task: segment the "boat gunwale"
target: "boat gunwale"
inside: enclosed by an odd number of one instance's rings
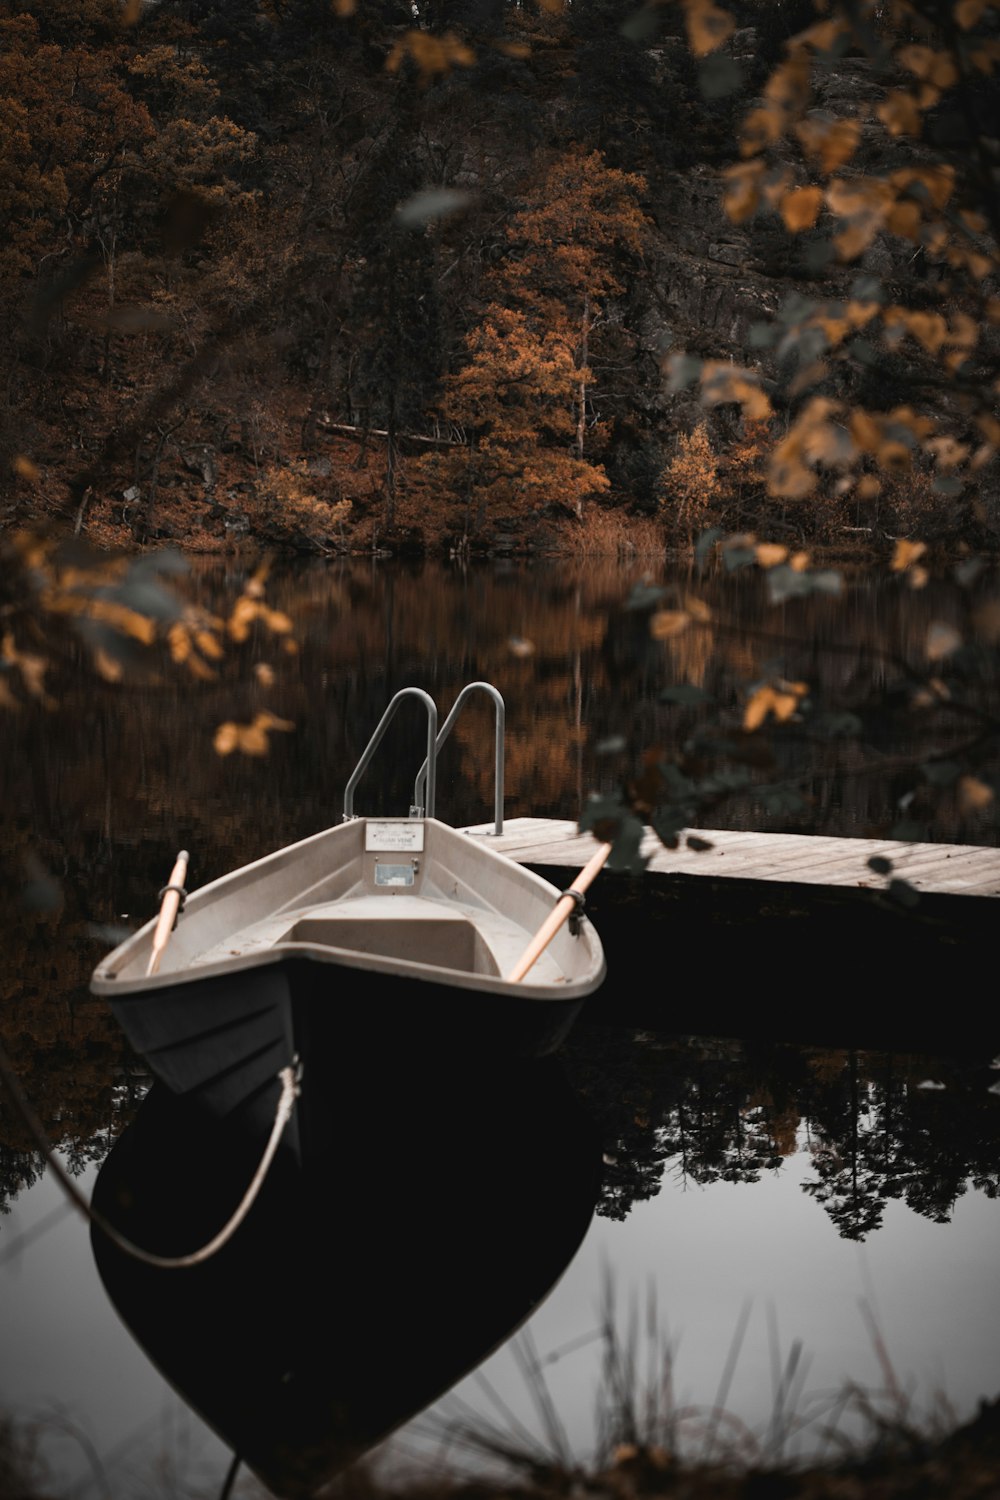
[[[403,976],[458,988],[559,1003],[588,995],[597,989],[605,976],[606,967],[602,952],[600,965],[582,975],[551,980],[542,984],[510,981],[503,976],[469,971],[327,945],[289,942],[276,944],[268,948],[203,965],[190,964],[181,969],[128,979],[121,983],[105,970],[96,972],[91,982],[91,990],[94,994],[126,1001],[131,995],[142,996],[161,990],[186,988],[202,980],[223,976],[249,969],[276,965],[287,958],[305,958],[339,967]],[[581,928],[580,938],[595,930]]]
[[[595,930],[584,918],[577,939],[586,943],[599,962],[578,975],[532,982],[529,978],[515,983],[503,977],[325,944],[302,942],[279,942],[253,952],[233,955],[204,964],[190,960],[180,968],[162,968],[153,975],[136,974],[120,981],[115,971],[124,964],[134,964],[149,946],[158,920],[156,914],[100,961],[89,980],[93,994],[125,1002],[128,998],[193,985],[199,981],[250,969],[278,965],[284,960],[304,958],[354,970],[403,975],[418,980],[490,994],[561,1003],[588,996],[602,984],[606,971],[603,949]],[[358,817],[314,833],[214,879],[190,894],[184,911],[193,918],[199,909],[235,892],[268,867],[277,868],[310,847],[340,836],[343,830],[370,823],[418,824],[433,828],[432,837],[476,850],[476,855],[493,864],[513,884],[547,897],[561,894],[551,883],[480,841],[484,835],[457,830],[435,818],[381,817]],[[273,910],[303,917],[315,906],[334,904],[328,901],[301,905],[302,891]],[[525,929],[525,947],[533,934]],[[434,903],[448,909],[447,899]],[[495,909],[484,903],[484,913]]]

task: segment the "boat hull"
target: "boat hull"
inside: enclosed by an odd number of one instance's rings
[[[376,1057],[388,1050],[434,1056],[441,1062],[474,1066],[479,1059],[536,1060],[556,1050],[568,1033],[584,1003],[582,998],[538,1002],[515,995],[474,995],[424,979],[359,970],[304,958],[285,958],[263,968],[245,969],[112,999],[110,1007],[134,1049],[145,1058],[153,1074],[177,1095],[194,1095],[216,1117],[238,1115],[257,1136],[271,1127],[280,1091],[278,1072],[289,1065],[303,1067],[301,1114],[312,1088],[307,1059],[332,1047],[355,1057]]]
[[[168,945],[161,970],[149,973],[154,923],[150,923],[108,956],[93,975],[91,988],[106,998],[134,1048],[173,1093],[195,1096],[218,1117],[241,1112],[259,1129],[274,1115],[280,1070],[309,1056],[317,1032],[356,1056],[377,1055],[385,1046],[458,1060],[541,1058],[557,1048],[605,972],[603,948],[587,920],[561,928],[521,982],[507,979],[558,898],[558,889],[486,847],[434,820],[358,820],[288,847],[195,892]]]

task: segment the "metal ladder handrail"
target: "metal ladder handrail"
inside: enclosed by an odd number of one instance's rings
[[[406,697],[415,697],[424,704],[427,711],[427,751],[414,784],[413,802],[409,811],[409,817],[435,816],[437,775],[437,755],[448,736],[466,699],[475,690],[485,691],[493,700],[495,709],[495,794],[494,805],[495,837],[503,833],[505,704],[501,694],[492,684],[478,680],[465,686],[461,691],[443,725],[438,731],[438,709],[427,691],[414,687],[403,688],[396,693],[388,705],[345,787],[342,822],[354,819],[354,795],[356,788],[402,699]]]
[[[399,704],[404,697],[413,696],[423,702],[427,710],[427,757],[425,763],[428,767],[426,797],[426,816],[435,817],[436,783],[436,760],[435,747],[437,734],[438,712],[435,702],[426,691],[415,687],[407,687],[398,691],[391,700],[345,787],[342,821],[349,821],[354,818],[353,803],[355,789]],[[415,806],[410,809],[410,817],[422,817],[424,810]]]
[[[504,776],[504,747],[505,705],[502,696],[494,686],[484,681],[476,681],[466,685],[461,691],[437,735],[434,746],[434,760],[440,751],[452,728],[467,697],[476,690],[484,691],[493,699],[495,710],[495,759],[494,836],[500,836],[503,830]],[[417,775],[414,786],[413,805],[420,805],[423,794],[423,785],[430,772],[430,755],[427,755]]]

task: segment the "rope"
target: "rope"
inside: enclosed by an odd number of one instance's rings
[[[268,1172],[299,1093],[299,1084],[295,1069],[286,1066],[278,1074],[282,1088],[270,1137],[255,1174],[241,1202],[223,1229],[198,1250],[178,1257],[164,1257],[145,1250],[128,1240],[97,1210],[91,1206],[57,1158],[40,1122],[0,1048],[0,1077],[59,1183],[75,1207],[122,1251],[145,1264],[161,1269],[179,1269],[192,1267],[209,1259],[227,1243],[250,1211]]]

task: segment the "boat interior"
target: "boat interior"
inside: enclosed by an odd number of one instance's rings
[[[510,973],[553,908],[552,886],[489,848],[489,835],[458,832],[433,816],[436,755],[466,693],[485,688],[497,707],[495,833],[502,833],[502,698],[489,684],[472,683],[462,694],[440,733],[432,700],[420,689],[403,689],[391,703],[345,791],[343,822],[205,885],[191,896],[171,938],[153,986],[182,971],[243,967],[287,953],[370,967],[414,964],[492,982]],[[409,816],[372,818],[353,814],[353,789],[399,700],[414,695],[428,706],[428,754],[418,774]],[[604,963],[598,944],[576,938],[564,927],[532,966],[529,988],[588,981]],[[144,974],[153,923],[114,952],[95,976],[99,990],[109,980],[134,982]]]

